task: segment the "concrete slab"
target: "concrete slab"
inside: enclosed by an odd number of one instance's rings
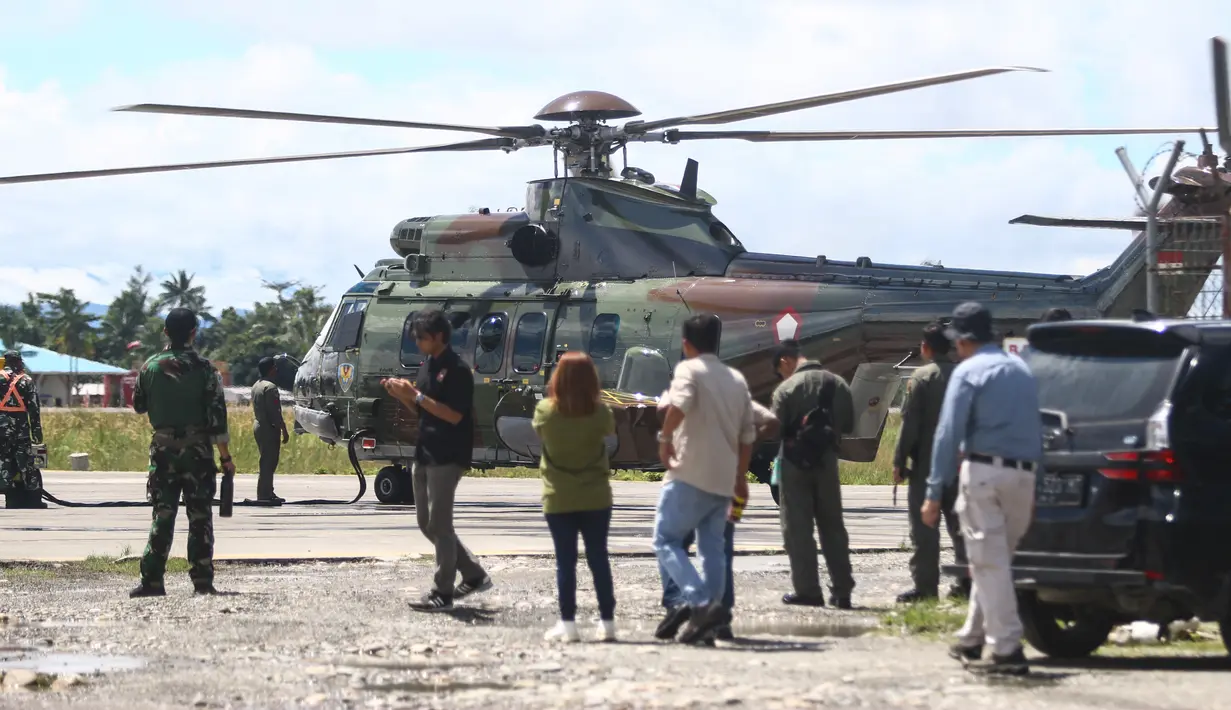
[[[287,505],[277,508],[236,506],[232,519],[215,518],[216,559],[278,559],[390,557],[432,553],[432,547],[417,528],[413,506],[390,506],[377,503],[369,476],[368,493],[354,505]],[[141,554],[145,544],[151,515],[148,507],[110,508],[63,508],[53,505],[45,510],[0,510],[0,560],[78,560],[92,554]],[[524,554],[552,554],[552,543],[541,513],[541,483],[536,479],[465,478],[459,486],[454,522],[463,542],[479,555]],[[854,549],[894,549],[908,541],[905,490],[899,490],[898,506],[893,508],[891,486],[844,486],[845,523]],[[613,482],[616,503],[609,544],[612,552],[649,554],[658,483]],[[142,473],[65,471],[44,473],[46,490],[65,501],[84,502],[144,500],[146,475]],[[747,552],[781,551],[778,512],[765,486],[753,486],[751,500],[736,534],[736,550]],[[277,475],[276,490],[289,501],[312,499],[351,499],[359,488],[355,476]],[[255,496],[256,475],[236,475],[236,501]],[[185,556],[186,519],[180,512],[172,555]]]

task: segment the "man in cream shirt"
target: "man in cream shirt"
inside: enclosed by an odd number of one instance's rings
[[[751,397],[742,374],[722,363],[717,356],[721,323],[715,314],[696,314],[683,323],[683,360],[676,368],[667,396],[665,419],[659,434],[660,457],[667,469],[656,512],[653,546],[662,568],[680,590],[685,603],[669,611],[659,630],[687,623],[677,639],[682,643],[702,642],[718,627],[730,622],[729,611],[723,604],[726,570],[724,538],[732,497],[748,498],[747,472],[756,433]],[[684,539],[694,530],[702,571],[699,575],[684,550]]]

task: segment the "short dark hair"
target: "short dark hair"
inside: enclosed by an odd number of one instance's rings
[[[271,357],[263,357],[258,363],[258,372],[263,378],[269,375],[275,370],[275,360]]]
[[[1053,307],[1044,312],[1040,322],[1056,322],[1073,320],[1073,316],[1068,309],[1061,307]]]
[[[938,322],[932,322],[923,329],[923,340],[931,349],[936,355],[948,355],[952,348],[952,343],[945,334],[945,326]]]
[[[412,334],[416,337],[426,338],[433,335],[443,334],[446,344],[452,337],[452,326],[442,310],[432,308],[420,311],[415,316],[412,323]]]
[[[172,345],[179,347],[187,345],[193,331],[197,330],[199,323],[198,318],[192,310],[180,307],[172,308],[166,317],[164,327]]]
[[[782,360],[785,359],[797,360],[802,354],[799,342],[793,339],[789,339],[782,342],[772,353],[771,365],[772,369],[776,372]]]
[[[682,337],[701,353],[717,353],[721,332],[721,320],[713,313],[698,313],[687,319],[682,325]]]

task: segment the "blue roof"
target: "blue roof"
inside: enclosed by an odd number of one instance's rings
[[[77,357],[73,357],[40,347],[22,344],[19,349],[26,371],[32,374],[67,374],[90,375],[127,374],[129,370]],[[9,348],[0,340],[0,355]]]

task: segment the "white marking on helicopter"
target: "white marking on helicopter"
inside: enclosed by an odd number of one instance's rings
[[[798,314],[792,309],[788,308],[773,320],[774,332],[777,342],[781,342],[788,340],[797,338],[802,321]]]

